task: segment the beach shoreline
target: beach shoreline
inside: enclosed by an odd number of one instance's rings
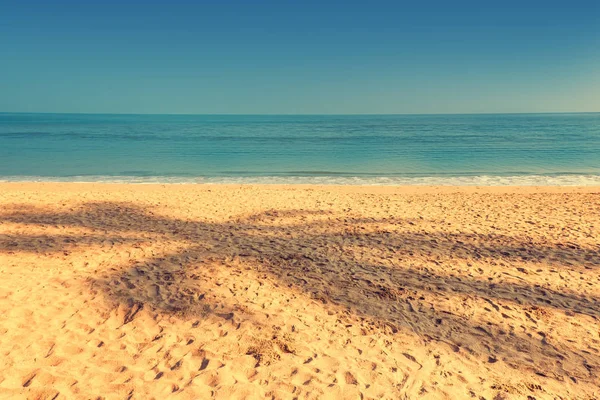
[[[600,186],[591,186],[525,185],[508,186],[504,185],[355,185],[333,184],[267,184],[245,183],[132,183],[98,182],[48,182],[13,181],[9,182],[0,182],[0,190],[8,189],[13,190],[73,190],[82,191],[101,188],[121,190],[127,188],[134,188],[141,191],[148,191],[168,189],[177,191],[182,190],[214,190],[248,189],[271,190],[304,190],[308,189],[325,191],[330,190],[334,191],[364,193],[371,192],[381,194],[419,194],[442,193],[502,193],[506,194],[515,193],[594,193],[600,191]]]
[[[178,396],[185,398],[418,398],[598,398],[600,350],[597,327],[600,316],[598,276],[600,265],[600,187],[519,187],[268,185],[64,183],[0,182],[0,366],[0,397],[35,398],[86,398],[107,395],[138,398]]]

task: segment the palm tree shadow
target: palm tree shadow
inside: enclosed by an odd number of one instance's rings
[[[491,365],[500,359],[515,368],[558,379],[565,374],[575,382],[579,380],[598,382],[597,369],[600,365],[600,352],[597,347],[575,348],[560,332],[551,334],[544,330],[551,313],[561,313],[566,318],[576,315],[598,322],[600,310],[597,300],[581,294],[538,287],[526,281],[488,281],[473,276],[443,274],[445,268],[403,266],[401,260],[410,257],[446,264],[455,260],[499,260],[534,263],[541,259],[559,267],[577,267],[578,263],[592,269],[600,265],[600,252],[577,246],[539,246],[501,235],[473,237],[469,234],[422,234],[404,230],[399,231],[364,229],[372,224],[411,224],[408,220],[377,220],[346,217],[342,223],[331,218],[323,211],[269,211],[226,222],[195,221],[170,218],[129,203],[97,202],[63,213],[48,213],[43,210],[13,206],[0,215],[0,222],[90,229],[95,240],[157,241],[179,243],[177,250],[141,259],[91,280],[91,287],[100,291],[112,302],[134,308],[145,307],[186,318],[201,317],[213,314],[228,320],[244,310],[242,306],[226,299],[227,292],[210,293],[218,286],[214,278],[236,258],[259,275],[267,276],[312,298],[344,308],[357,317],[373,322],[386,332],[411,332],[425,342],[434,341],[447,344],[451,349],[468,357],[485,358]],[[17,252],[30,247],[26,242],[39,239],[11,234],[9,239],[0,240],[0,250]],[[63,251],[86,241],[71,234],[67,240],[56,237],[50,251]],[[307,216],[315,217],[310,221],[286,225],[285,217],[295,220]],[[238,268],[232,270],[241,283],[249,278]],[[468,313],[451,305],[461,304],[470,309]]]

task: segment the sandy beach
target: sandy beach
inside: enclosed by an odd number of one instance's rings
[[[0,398],[63,399],[121,398],[240,399],[268,398],[279,399],[599,399],[600,395],[600,188],[537,187],[415,187],[156,185],[0,183]]]

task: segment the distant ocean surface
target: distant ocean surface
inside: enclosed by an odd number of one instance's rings
[[[413,115],[299,116],[243,115],[133,115],[0,113],[0,181],[49,181],[167,183],[290,183],[408,185],[413,184],[442,185],[600,185],[600,113],[570,114]]]

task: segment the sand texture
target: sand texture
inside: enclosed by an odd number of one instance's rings
[[[380,399],[600,399],[600,188],[403,188],[67,184],[18,184],[0,184],[0,398],[63,399],[210,399]]]

